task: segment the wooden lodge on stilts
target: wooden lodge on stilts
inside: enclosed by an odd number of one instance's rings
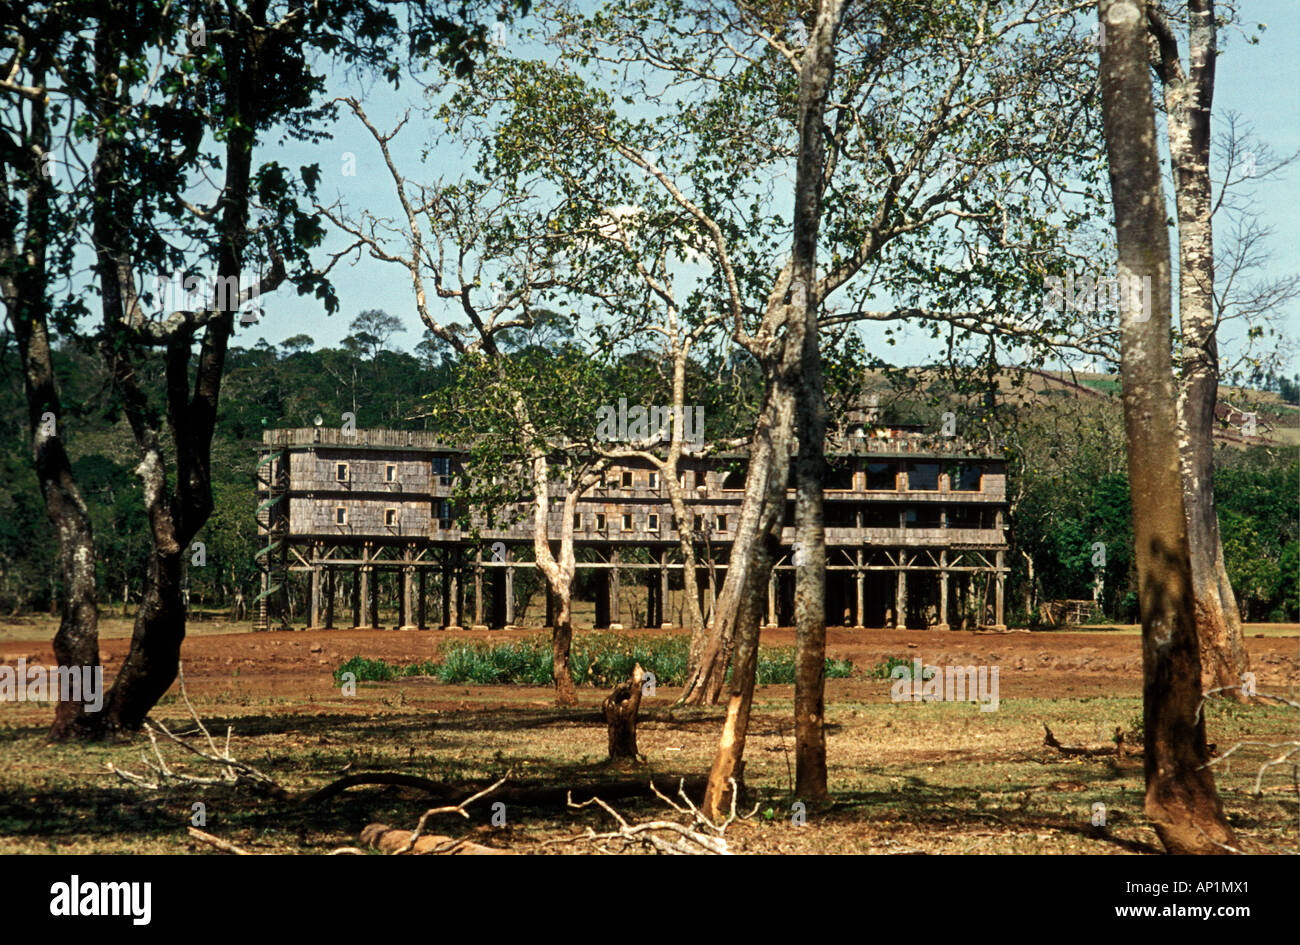
[[[317,428],[265,430],[257,464],[260,591],[251,613],[257,630],[303,623],[318,628],[379,626],[381,596],[401,629],[548,626],[551,602],[532,560],[532,525],[525,507],[512,525],[461,530],[472,517],[453,507],[456,479],[465,474],[466,451],[420,431]],[[862,628],[1003,628],[1006,567],[1006,464],[1000,456],[912,429],[849,423],[845,435],[828,444],[825,514],[828,624]],[[624,461],[578,501],[575,523],[574,625],[670,627],[684,624],[679,539],[660,473],[645,461]],[[745,455],[683,456],[678,472],[693,520],[702,611],[707,619],[724,575],[745,486]],[[793,496],[790,492],[777,562],[767,588],[767,626],[793,623]],[[516,586],[526,576],[528,599],[517,597]],[[548,528],[558,543],[559,511]]]

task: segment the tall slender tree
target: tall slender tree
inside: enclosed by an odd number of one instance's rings
[[[1182,475],[1198,636],[1204,674],[1229,697],[1243,702],[1242,675],[1250,669],[1243,637],[1241,613],[1227,573],[1214,494],[1214,440],[1220,376],[1213,217],[1215,212],[1211,172],[1212,129],[1211,122],[1218,48],[1218,26],[1214,0],[1186,0],[1185,16],[1188,26],[1187,61],[1184,65],[1175,28],[1159,0],[1148,0],[1147,23],[1158,50],[1156,70],[1162,85],[1178,227],[1180,356],[1181,364],[1179,407],[1186,434],[1182,446]]]
[[[5,103],[0,128],[0,290],[21,361],[34,466],[50,522],[58,538],[61,585],[60,624],[53,641],[54,657],[60,666],[94,671],[98,666],[98,599],[93,526],[68,454],[66,420],[53,360],[52,336],[60,326],[68,330],[80,310],[74,300],[56,304],[54,286],[72,272],[72,244],[66,235],[75,228],[75,166],[70,149],[55,150],[58,138],[67,139],[73,114],[65,93],[50,88],[46,78],[61,69],[80,70],[81,62],[60,63],[74,43],[75,10],[61,4],[4,4],[4,80],[0,82],[0,99]],[[53,739],[83,737],[95,728],[84,699],[59,700],[50,734]]]
[[[1141,0],[1101,0],[1099,15],[1105,39],[1100,46],[1101,92],[1117,239],[1118,275],[1125,299],[1121,307],[1121,370],[1136,561],[1142,622],[1146,811],[1167,850],[1173,853],[1221,853],[1234,851],[1235,838],[1225,816],[1210,767],[1201,702],[1200,663],[1180,464],[1181,439],[1169,342],[1171,319],[1171,261],[1148,57],[1145,5]],[[1149,308],[1138,303],[1142,281],[1150,280]]]

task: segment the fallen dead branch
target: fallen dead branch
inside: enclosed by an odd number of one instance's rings
[[[437,854],[486,855],[504,854],[512,852],[477,844],[467,838],[454,838],[444,835],[423,835],[430,818],[445,814],[458,814],[468,820],[467,808],[473,803],[493,793],[508,779],[508,774],[491,785],[454,805],[431,808],[424,812],[413,831],[400,830],[380,823],[369,824],[361,833],[361,842],[369,847],[391,855],[401,855],[412,853],[419,855]],[[339,848],[334,854],[349,852],[356,848]]]
[[[428,821],[431,817],[449,813],[456,813],[468,820],[469,815],[466,808],[474,802],[493,793],[508,779],[509,772],[494,784],[453,806],[445,806],[428,809],[420,818],[407,843],[395,851],[398,855],[410,851],[420,837]]]
[[[514,807],[548,807],[566,803],[570,794],[585,799],[600,793],[604,798],[620,800],[648,796],[648,789],[645,780],[624,779],[605,782],[600,784],[569,788],[540,785],[516,785],[499,790],[494,798]],[[386,785],[412,788],[444,803],[452,803],[466,791],[475,789],[473,784],[449,784],[415,776],[377,772],[370,774],[362,773],[341,778],[302,798],[301,804],[308,805],[323,803],[353,787]],[[702,776],[683,779],[688,791],[703,793],[706,781]]]
[[[247,785],[258,795],[307,806],[321,804],[355,787],[364,786],[402,787],[418,791],[453,808],[464,802],[464,792],[476,790],[474,785],[450,784],[414,775],[389,772],[356,773],[339,778],[314,791],[291,791],[257,768],[234,757],[230,749],[233,727],[228,726],[223,745],[219,745],[189,700],[182,667],[177,670],[180,694],[194,724],[194,730],[183,733],[174,732],[164,723],[150,719],[145,722],[144,728],[153,752],[141,751],[143,769],[138,773],[107,763],[108,770],[123,781],[150,790],[161,790],[172,786],[203,787],[219,785]],[[603,782],[597,785],[569,788],[534,785],[519,785],[499,791],[496,798],[514,807],[545,807],[567,803],[572,793],[588,799],[598,791],[608,799],[622,799],[646,796],[646,783],[640,779]],[[179,771],[163,754],[162,746],[169,741],[214,768],[216,773],[210,776]],[[700,794],[705,787],[705,778],[691,778],[683,781],[687,789]],[[191,743],[186,736],[202,736],[199,746]]]
[[[1290,740],[1279,742],[1266,742],[1248,739],[1243,739],[1213,758],[1204,767],[1210,767],[1225,761],[1242,748],[1262,748],[1272,752],[1281,750],[1279,754],[1264,761],[1257,769],[1253,795],[1257,797],[1262,796],[1263,779],[1270,768],[1290,763],[1292,767],[1292,779],[1295,790],[1300,794],[1300,740]],[[1300,710],[1300,702],[1289,698],[1262,693],[1252,693],[1251,697],[1256,700],[1268,700]],[[1242,688],[1242,686],[1227,686],[1206,691],[1197,709],[1196,718],[1200,719],[1204,707],[1210,696],[1223,692]],[[1241,852],[1225,846],[1234,853]]]
[[[229,842],[192,826],[188,828],[189,835],[199,841],[212,846],[224,852],[236,855],[255,855],[250,852],[230,842]]]
[[[237,760],[229,753],[232,728],[228,725],[224,747],[220,749],[189,699],[186,691],[182,666],[178,666],[178,679],[181,697],[200,733],[206,741],[208,749],[198,748],[171,731],[161,722],[146,719],[144,726],[153,750],[153,760],[142,750],[141,757],[147,773],[139,774],[116,767],[112,762],[107,763],[107,769],[126,782],[154,790],[173,785],[198,786],[245,783],[258,793],[280,800],[290,799],[291,793],[273,779],[249,764]],[[218,768],[215,776],[192,775],[173,770],[162,753],[159,743],[159,735]]]
[[[465,838],[453,838],[445,835],[431,834],[422,836],[412,844],[410,840],[412,831],[399,828],[392,828],[380,822],[365,827],[360,836],[361,842],[371,848],[390,855],[513,855],[514,851],[482,845]],[[357,848],[341,848],[331,853],[343,853]]]
[[[737,789],[735,779],[729,779],[731,786],[731,805],[729,815],[721,824],[713,824],[687,796],[684,778],[679,784],[680,805],[659,791],[651,780],[650,790],[678,813],[689,814],[692,820],[691,826],[668,820],[658,820],[637,824],[631,823],[598,795],[580,803],[568,797],[567,806],[574,810],[596,805],[612,817],[618,827],[614,831],[598,832],[592,828],[580,835],[546,841],[544,845],[568,843],[592,843],[604,853],[621,853],[637,847],[659,853],[673,855],[731,855],[725,836],[726,829],[737,819],[736,806]],[[612,844],[617,844],[619,849],[611,849]]]

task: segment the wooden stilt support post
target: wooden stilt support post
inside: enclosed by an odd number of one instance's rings
[[[855,629],[865,629],[864,608],[864,589],[865,575],[863,569],[863,551],[859,547],[856,551],[855,589],[855,608],[854,615]]]
[[[360,615],[359,626],[365,628],[373,628],[377,622],[373,616],[375,595],[373,567],[369,562],[371,546],[367,543],[362,550],[362,563],[360,567],[359,578]]]
[[[416,577],[414,564],[415,552],[413,546],[408,546],[404,551],[404,562],[402,576],[401,596],[402,604],[401,608],[402,612],[400,623],[400,630],[417,630],[415,590]]]
[[[674,624],[671,618],[669,573],[668,567],[669,557],[668,551],[664,550],[661,554],[659,581],[660,585],[659,595],[660,605],[660,627],[664,629],[672,628]]]
[[[322,569],[320,563],[320,549],[318,544],[313,544],[311,554],[310,591],[308,622],[309,628],[314,629],[319,628],[321,624],[322,606]]]
[[[515,569],[508,566],[505,570],[505,624],[507,628],[513,627],[515,620],[515,604],[514,585]],[[510,560],[511,551],[507,549],[507,560]]]
[[[936,630],[946,631],[950,629],[948,620],[949,600],[949,579],[947,549],[940,551],[939,598],[938,622],[935,627]]]
[[[610,577],[609,586],[609,597],[610,618],[609,630],[622,630],[623,626],[620,620],[620,601],[619,550],[615,548],[611,551],[610,558],[611,566],[609,570]]]
[[[361,581],[361,572],[359,567],[354,566],[351,570],[350,591],[350,600],[352,615],[352,628],[359,628],[362,624],[362,616],[360,585]]]
[[[337,574],[335,568],[326,568],[324,572],[325,582],[325,629],[334,629],[336,596],[337,589],[336,584]]]
[[[419,630],[428,630],[427,615],[427,568],[419,568],[418,573],[418,587],[417,626]]]
[[[1004,606],[1005,602],[1005,568],[1004,551],[998,550],[996,554],[996,564],[994,604],[994,624],[992,629],[1000,631],[1006,631]]]
[[[906,629],[907,615],[907,573],[905,569],[907,562],[906,551],[900,550],[898,564],[895,605],[895,629]]]
[[[489,628],[484,623],[483,590],[484,586],[483,577],[482,552],[481,547],[476,553],[474,568],[474,617],[471,629],[475,631],[485,631]]]
[[[444,630],[459,629],[460,617],[461,593],[456,552],[451,551],[443,569],[444,585],[443,591],[445,621]]]

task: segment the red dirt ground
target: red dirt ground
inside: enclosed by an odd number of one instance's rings
[[[828,656],[853,660],[856,671],[852,679],[828,680],[827,697],[834,701],[880,701],[889,697],[879,680],[862,678],[863,673],[889,657],[922,658],[926,663],[999,665],[1001,699],[1139,695],[1141,679],[1140,638],[1122,631],[989,632],[862,630],[832,628],[828,632]],[[502,631],[311,630],[259,633],[208,633],[188,637],[183,647],[183,659],[188,688],[197,695],[233,691],[252,699],[274,698],[309,703],[336,695],[331,671],[356,654],[399,664],[434,658],[440,643],[450,639],[515,639],[545,632],[535,628]],[[1300,655],[1296,636],[1276,636],[1280,627],[1269,627],[1269,636],[1256,636],[1251,625],[1246,643],[1260,689],[1284,691],[1300,682]],[[446,686],[450,709],[463,704],[457,696],[474,694],[474,701],[550,702],[547,688],[466,686]],[[0,662],[53,662],[49,640],[13,640],[0,643]],[[128,638],[102,639],[101,652],[109,676],[128,650]],[[794,642],[793,629],[764,630],[764,645],[789,646]],[[599,702],[605,692],[585,688],[582,701]],[[625,632],[652,635],[681,631],[641,630]],[[661,687],[661,697],[674,694],[669,687]]]

